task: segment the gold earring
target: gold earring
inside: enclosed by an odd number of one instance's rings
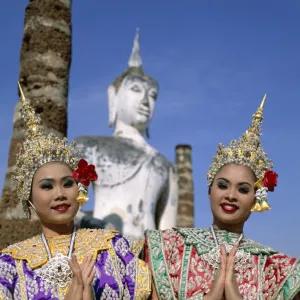
[[[86,191],[85,191],[81,189],[80,191],[79,189],[79,194],[76,200],[76,201],[82,205],[86,203],[89,199]]]

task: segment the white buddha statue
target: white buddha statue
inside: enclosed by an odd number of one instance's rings
[[[109,125],[114,127],[113,137],[97,136],[87,136],[76,138],[77,148],[81,150],[88,161],[95,165],[98,173],[98,179],[94,184],[94,206],[93,217],[101,220],[128,236],[142,238],[145,229],[163,229],[170,228],[176,225],[178,196],[177,177],[173,164],[148,144],[144,136],[149,137],[149,128],[155,108],[158,92],[158,83],[143,72],[139,46],[139,32],[137,31],[127,70],[114,81],[108,88],[109,114]]]

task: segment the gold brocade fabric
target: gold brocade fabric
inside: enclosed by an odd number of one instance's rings
[[[107,250],[111,248],[110,240],[115,237],[116,231],[107,230],[85,229],[81,229],[76,232],[76,235],[74,247],[74,253],[79,263],[83,262],[84,256],[93,255],[93,259],[95,259],[99,250]],[[26,260],[31,268],[34,269],[43,265],[48,262],[48,255],[42,240],[41,235],[39,235],[27,240],[12,245],[0,252],[5,253],[11,253],[14,259],[22,260]],[[52,256],[56,256],[58,253],[62,253],[63,255],[67,256],[69,250],[71,235],[62,235],[59,236],[47,238],[48,243]]]
[[[81,229],[76,232],[74,248],[74,252],[80,264],[86,256],[91,255],[95,258],[95,276],[91,286],[94,293],[95,298],[100,300],[111,299],[129,300],[133,299],[144,300],[148,299],[151,294],[151,273],[146,263],[139,259],[132,251],[139,255],[141,245],[141,241],[133,240],[129,241],[124,237],[115,231],[105,230],[99,230]],[[55,299],[64,300],[69,285],[63,286],[58,286],[58,284],[45,276],[49,273],[40,274],[40,270],[46,266],[48,261],[48,255],[40,235],[27,240],[13,245],[0,252],[0,300],[5,299],[23,300],[24,299]],[[52,256],[56,257],[60,254],[66,256],[69,250],[71,235],[64,235],[55,237],[46,237]]]

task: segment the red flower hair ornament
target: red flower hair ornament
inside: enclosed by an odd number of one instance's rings
[[[268,188],[268,191],[273,192],[278,183],[278,174],[276,172],[268,170],[268,171],[265,172],[264,178],[262,182],[264,187]]]
[[[77,169],[73,171],[72,175],[76,182],[78,182],[78,186],[79,194],[76,200],[81,204],[85,204],[88,200],[88,187],[90,183],[91,182],[95,181],[99,178],[95,170],[95,166],[91,164],[90,166],[87,161],[83,159],[79,160]]]
[[[268,191],[269,192],[273,192],[278,183],[278,175],[275,171],[267,170],[264,175],[264,178],[259,180],[255,183],[255,188],[256,186],[257,190],[255,194],[255,203],[250,211],[255,212],[261,212],[266,210],[270,210],[271,208],[267,202]]]

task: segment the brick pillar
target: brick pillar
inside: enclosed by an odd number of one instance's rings
[[[178,208],[177,227],[194,227],[194,191],[193,186],[192,163],[192,149],[190,145],[176,145],[176,164],[178,175],[179,202]]]
[[[25,10],[24,32],[20,56],[20,73],[19,78],[25,95],[38,114],[41,116],[46,132],[53,132],[60,137],[66,136],[67,132],[67,114],[68,84],[71,61],[71,8],[72,0],[30,0]],[[0,217],[9,219],[14,218],[23,218],[23,214],[17,205],[18,202],[16,194],[15,185],[10,179],[10,171],[16,160],[16,155],[24,140],[24,125],[20,113],[21,104],[19,101],[15,108],[13,124],[14,128],[11,140],[9,152],[8,165],[2,197],[0,204]]]

